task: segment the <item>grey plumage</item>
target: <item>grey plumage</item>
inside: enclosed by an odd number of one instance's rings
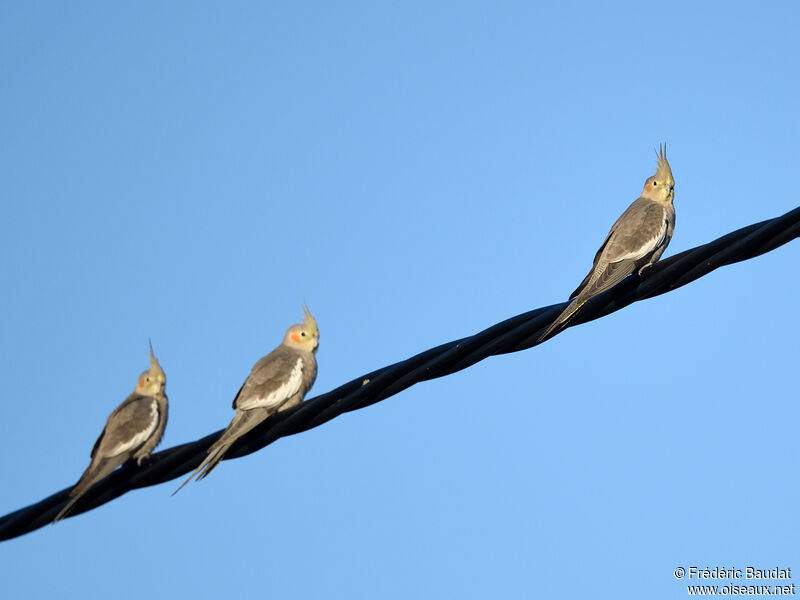
[[[133,459],[139,464],[148,458],[163,436],[168,416],[168,401],[165,391],[166,380],[165,375],[151,349],[151,367],[142,373],[133,392],[109,415],[105,427],[92,448],[90,464],[74,487],[69,492],[70,499],[54,519],[53,524],[67,516],[79,499],[96,483],[111,473],[119,466]]]
[[[315,354],[318,345],[319,333],[315,319],[306,307],[304,323],[291,326],[286,332],[282,344],[256,363],[233,401],[232,406],[236,412],[232,420],[220,437],[209,449],[205,458],[201,463],[173,494],[177,493],[193,478],[199,481],[212,472],[237,440],[273,414],[299,404],[315,381],[317,370]]]
[[[675,225],[674,194],[674,180],[664,147],[658,152],[658,166],[656,174],[646,180],[641,196],[630,205],[616,221],[596,255],[591,270],[570,297],[571,301],[541,336],[538,341],[542,341],[568,322],[589,299],[615,286],[635,271],[640,274],[661,257],[672,237]]]

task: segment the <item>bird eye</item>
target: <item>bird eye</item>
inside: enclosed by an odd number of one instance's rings
[[[657,186],[657,182],[655,181],[653,181],[653,187],[656,187]]]
[[[305,332],[301,332],[301,336],[305,337],[306,335],[306,333]]]

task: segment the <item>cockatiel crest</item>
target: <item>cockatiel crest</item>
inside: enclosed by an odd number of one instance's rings
[[[656,152],[657,158],[657,172],[646,180],[641,196],[642,197],[662,202],[672,203],[674,198],[674,187],[675,183],[669,163],[666,156],[666,144],[662,144]]]
[[[136,385],[135,392],[145,396],[157,396],[162,395],[166,385],[166,376],[156,357],[153,352],[152,344],[150,343],[149,349],[150,355],[150,367],[141,374]]]

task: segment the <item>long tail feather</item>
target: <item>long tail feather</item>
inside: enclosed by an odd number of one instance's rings
[[[202,464],[196,468],[189,476],[170,496],[174,496],[182,489],[186,486],[205,465],[205,460]]]
[[[59,521],[66,517],[73,507],[76,502],[80,499],[81,495],[76,495],[70,499],[70,500],[65,506],[57,515],[52,522],[54,524]]]
[[[208,476],[218,465],[224,457],[231,445],[232,444],[226,444],[216,450],[213,454],[208,455],[205,466],[202,472],[197,477],[197,482]]]
[[[583,299],[579,296],[572,300],[565,310],[558,316],[538,339],[536,343],[541,343],[557,330],[559,330],[575,316],[588,299]]]
[[[216,468],[235,441],[268,417],[270,413],[266,409],[257,408],[250,410],[237,412],[229,425],[218,440],[209,448],[207,456],[202,462],[171,496],[177,494],[187,483],[193,479],[200,481]]]
[[[208,471],[203,472],[206,467],[213,462],[214,466],[219,462],[224,454],[224,451],[220,454],[215,444],[209,451],[205,459],[201,463],[189,476],[170,496],[174,496],[196,476],[198,481],[207,475]]]
[[[70,500],[51,522],[54,524],[67,516],[71,511],[76,503],[94,484],[102,479],[115,470],[121,463],[116,460],[102,459],[98,462],[90,465],[69,493]]]

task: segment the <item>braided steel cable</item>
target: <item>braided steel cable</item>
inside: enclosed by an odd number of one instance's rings
[[[296,434],[321,425],[341,414],[366,407],[392,396],[417,383],[455,373],[491,356],[520,351],[536,345],[539,336],[567,305],[562,303],[536,309],[508,319],[474,335],[437,346],[408,359],[366,374],[268,419],[235,443],[225,459],[240,457],[257,451],[282,437]],[[641,278],[632,275],[615,287],[589,300],[568,324],[558,331],[605,316],[637,301],[649,298],[677,289],[722,266],[750,259],[775,249],[800,236],[800,206],[784,215],[739,229],[704,245],[685,251],[656,263]],[[71,515],[80,514],[112,500],[133,489],[156,485],[182,476],[196,468],[223,429],[195,441],[157,452],[141,467],[129,462],[92,487],[76,505]],[[49,523],[68,500],[69,487],[29,506],[0,517],[0,540],[7,540],[27,533]]]

